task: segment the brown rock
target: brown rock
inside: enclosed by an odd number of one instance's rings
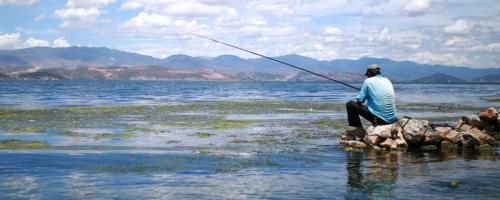
[[[364,140],[365,143],[371,146],[377,145],[381,143],[384,139],[378,136],[372,136],[368,135],[366,136],[365,136],[363,140]]]
[[[437,133],[443,137],[451,131],[452,131],[452,128],[450,127],[437,127],[433,130]]]
[[[462,133],[460,137],[460,141],[464,147],[471,147],[482,144],[481,143],[480,140],[473,134],[469,133]]]
[[[350,140],[342,140],[340,143],[344,145],[346,145],[354,148],[358,148],[362,149],[367,148],[367,145],[364,143],[360,141]]]
[[[424,142],[428,144],[437,144],[441,142],[442,140],[442,136],[438,133],[435,132],[431,130],[427,131],[424,135],[425,137]]]
[[[451,130],[451,131],[447,133],[443,136],[442,135],[443,140],[448,141],[454,144],[458,144],[460,142],[460,138],[461,134],[458,132],[454,130]]]
[[[475,127],[467,125],[463,125],[460,130],[462,131],[462,135],[467,134],[473,137],[475,141],[476,139],[478,144],[475,145],[487,144],[494,145],[496,144],[496,143],[495,139],[481,130]],[[466,139],[471,137],[467,136]],[[465,141],[469,141],[471,140],[467,140]]]
[[[488,125],[497,126],[499,122],[498,123],[498,119],[499,115],[498,112],[495,108],[491,107],[481,112],[480,111],[479,117],[485,125]]]
[[[393,139],[389,138],[387,138],[384,142],[380,143],[380,146],[393,150],[397,149],[398,145]]]
[[[394,140],[396,143],[398,148],[407,148],[408,146],[408,145],[404,139],[396,139]]]

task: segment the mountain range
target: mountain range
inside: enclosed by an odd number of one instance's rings
[[[262,58],[250,58],[246,59],[231,55],[223,55],[216,57],[196,57],[185,55],[174,55],[161,59],[139,54],[101,47],[71,47],[63,48],[35,47],[31,48],[12,50],[0,50],[0,79],[110,79],[143,80],[251,80],[274,81],[316,81],[322,79],[311,74]],[[382,66],[382,73],[392,80],[405,82],[414,80],[428,82],[461,82],[465,81],[486,82],[500,82],[500,68],[480,68],[482,69],[455,66],[420,64],[409,61],[397,61],[381,58],[372,58],[366,57],[354,60],[340,59],[325,61],[299,55],[292,54],[274,58],[344,81],[360,81],[364,79],[363,75],[367,65],[376,63]]]

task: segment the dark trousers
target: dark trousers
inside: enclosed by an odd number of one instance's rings
[[[383,125],[388,124],[388,123],[372,114],[368,109],[366,106],[359,104],[358,103],[353,101],[349,101],[346,105],[347,112],[348,116],[348,122],[349,126],[358,127],[362,127],[362,125],[360,117],[361,116],[369,121],[374,125]]]

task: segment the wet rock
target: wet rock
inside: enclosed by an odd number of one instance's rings
[[[403,139],[396,139],[394,140],[396,143],[398,148],[402,149],[407,148],[408,148],[408,146],[407,142]]]
[[[364,143],[360,141],[350,140],[342,140],[340,143],[344,145],[350,146],[350,147],[362,149],[367,148],[367,145]]]
[[[439,144],[442,140],[442,136],[440,134],[433,131],[428,131],[423,135],[425,136],[424,143],[429,144]]]
[[[396,150],[398,146],[398,145],[393,139],[389,138],[387,138],[384,142],[380,143],[380,146],[391,150]]]
[[[430,127],[429,125],[429,121],[425,120],[410,119],[401,119],[399,123],[403,126],[404,126],[403,130],[403,134],[404,138],[408,144],[412,145],[415,144],[419,144],[423,141],[425,137],[424,135]]]
[[[355,137],[351,135],[347,134],[345,134],[341,136],[341,140],[355,140]]]
[[[372,146],[372,149],[378,151],[383,150],[378,146]]]
[[[370,126],[367,130],[367,135],[372,136],[376,136],[386,139],[384,138],[388,138],[392,137],[393,132],[396,128],[396,124],[390,124],[388,125]]]
[[[460,137],[460,142],[463,146],[467,148],[468,147],[472,147],[478,145],[482,144],[481,143],[478,138],[474,135],[470,133],[462,133]]]

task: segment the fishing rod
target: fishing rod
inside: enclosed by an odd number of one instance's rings
[[[279,63],[304,71],[323,78],[333,81],[337,83],[342,84],[349,87],[358,90],[362,90],[359,88],[341,81],[336,80],[327,76],[317,73],[289,63],[270,57],[266,56],[262,54],[258,53],[230,44],[214,39],[210,38],[206,36],[186,31],[182,31],[182,32],[195,36],[205,39],[231,47],[240,50],[259,56]]]

